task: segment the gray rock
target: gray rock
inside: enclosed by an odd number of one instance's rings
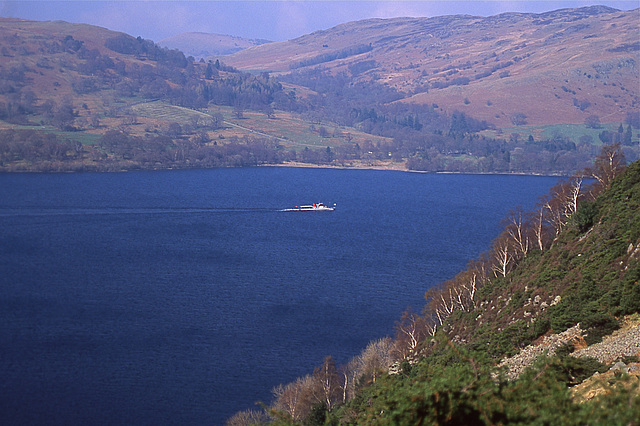
[[[612,370],[617,370],[627,373],[629,372],[629,368],[624,362],[620,361],[618,361],[609,369]]]
[[[611,360],[619,359],[625,356],[633,356],[640,355],[640,326],[637,326],[623,333],[617,333],[616,335],[605,338],[602,342],[574,352],[572,356],[582,357],[583,356],[596,358],[599,362],[606,363],[613,361]]]

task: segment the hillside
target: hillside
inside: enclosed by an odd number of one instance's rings
[[[451,113],[457,110],[500,127],[511,127],[514,121],[534,125],[562,123],[583,123],[588,116],[597,115],[603,123],[624,121],[626,114],[640,107],[638,78],[640,59],[640,47],[637,36],[640,30],[640,9],[621,11],[599,6],[577,9],[565,9],[539,14],[509,13],[484,18],[464,15],[417,18],[373,19],[348,23],[291,40],[254,47],[224,58],[226,62],[241,70],[262,71],[286,74],[321,68],[334,74],[343,72],[350,76],[352,83],[375,82],[402,92],[402,102],[428,106],[437,105],[441,111]]]
[[[232,126],[231,109],[235,108],[239,119],[249,109],[273,116],[272,110],[267,111],[275,93],[283,91],[281,85],[267,76],[251,76],[219,63],[196,62],[179,51],[160,47],[151,41],[93,26],[63,22],[43,22],[1,18],[0,37],[3,41],[0,60],[0,171],[126,170],[144,168],[167,168],[243,166],[282,161],[288,155],[283,147],[269,137],[256,136],[251,129]],[[217,109],[207,110],[208,105],[215,105]],[[228,111],[226,120],[221,110]]]
[[[88,25],[0,18],[0,171],[68,171],[250,166],[265,164],[309,164],[327,167],[370,167],[434,172],[571,174],[590,165],[603,144],[620,143],[630,161],[640,158],[640,114],[638,103],[637,45],[630,41],[638,11],[620,12],[604,8],[586,8],[539,15],[502,15],[490,18],[454,17],[362,21],[307,35],[290,42],[254,46],[224,59],[198,60],[178,50],[159,46],[152,41]],[[555,42],[549,28],[561,29],[575,21],[584,25],[574,32],[563,29],[569,40],[593,43],[604,36],[613,47],[605,49],[598,72],[581,76],[596,86],[573,85],[567,76],[559,83],[550,67],[571,44]],[[491,86],[491,98],[480,107],[474,96],[485,96],[481,89],[491,82],[520,90],[529,77],[560,87],[551,103],[548,91],[535,89],[536,97]],[[508,43],[495,41],[507,34],[512,25],[528,40],[534,32],[548,42],[531,43],[531,55],[516,60]],[[243,72],[224,62],[251,58],[254,69],[256,60],[293,65],[293,72]],[[442,55],[416,54],[425,40],[420,34],[427,30],[439,40]],[[488,48],[491,58],[460,67],[467,47]],[[483,113],[497,106],[498,95],[505,98],[501,113],[482,120]],[[478,43],[462,43],[461,33],[470,36],[495,37]],[[535,124],[533,109],[549,113],[543,124]],[[457,90],[465,91],[462,106],[455,104]],[[523,110],[513,110],[505,103],[522,101]],[[537,57],[537,65],[512,73]],[[413,57],[423,59],[405,67],[401,62]],[[591,54],[584,53],[565,63],[571,64]],[[532,47],[545,45],[544,58]],[[444,94],[443,104],[430,97]],[[405,87],[423,82],[422,89]],[[586,34],[597,27],[600,35]]]
[[[143,169],[207,167],[232,167],[284,162],[321,164],[325,165],[405,168],[401,162],[392,163],[384,150],[389,138],[335,123],[312,120],[297,112],[299,102],[279,82],[267,75],[256,76],[241,72],[216,60],[212,62],[196,61],[179,51],[161,47],[151,41],[89,25],[61,22],[42,22],[0,17],[0,38],[3,42],[0,60],[0,171],[105,171]]]
[[[372,342],[346,365],[337,366],[330,356],[309,375],[274,389],[274,400],[265,414],[252,410],[239,413],[228,421],[230,425],[248,424],[252,421],[280,424],[599,424],[635,424],[640,413],[640,161],[625,168],[619,147],[606,147],[591,171],[597,182],[584,187],[579,177],[560,182],[533,212],[514,211],[505,221],[505,229],[488,250],[453,279],[425,292],[427,303],[421,315],[407,311],[397,323],[395,338]]]
[[[196,32],[187,32],[163,39],[157,42],[160,46],[181,51],[188,56],[192,56],[197,59],[206,58],[212,56],[228,55],[255,46],[270,43],[268,40],[254,39],[248,39],[240,37],[227,35]]]

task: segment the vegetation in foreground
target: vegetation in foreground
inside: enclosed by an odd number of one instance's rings
[[[338,367],[330,356],[311,374],[274,389],[274,399],[269,405],[237,413],[227,424],[456,424],[637,424],[640,414],[640,351],[638,347],[638,315],[640,311],[640,161],[627,166],[618,145],[605,147],[590,172],[595,182],[585,187],[579,175],[556,185],[533,212],[513,211],[505,221],[505,228],[490,249],[454,278],[426,292],[427,303],[422,314],[406,312],[397,324],[395,337],[372,342],[346,365]],[[499,361],[579,324],[579,334],[559,347],[547,350],[549,356],[533,357],[516,376]],[[633,321],[624,350],[608,347],[598,359],[580,355],[575,349],[592,347],[623,325],[625,317]],[[576,387],[596,373],[600,374],[597,396],[590,398]]]

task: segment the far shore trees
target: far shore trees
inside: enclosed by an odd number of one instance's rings
[[[588,128],[595,129],[599,129],[601,128],[599,116],[595,115],[589,115],[585,120],[585,124]]]

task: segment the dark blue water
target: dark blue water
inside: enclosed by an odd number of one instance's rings
[[[529,207],[556,182],[555,178],[507,176],[439,175],[376,171],[275,168],[152,172],[113,174],[0,175],[0,419],[6,424],[220,424],[237,410],[252,408],[257,400],[269,402],[272,387],[311,372],[330,353],[342,364],[362,350],[369,340],[392,334],[394,322],[409,305],[420,311],[428,287],[451,277],[490,245],[506,212],[517,204]],[[282,212],[277,210],[316,201],[338,204],[335,212]]]

